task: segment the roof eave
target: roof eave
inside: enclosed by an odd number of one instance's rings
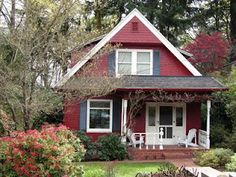
[[[153,88],[137,87],[131,87],[129,88],[118,88],[115,90],[120,91],[133,91],[138,90],[151,91],[160,90],[167,91],[171,91],[186,92],[184,91],[191,92],[211,92],[222,91],[226,91],[229,89],[225,87],[223,88]]]

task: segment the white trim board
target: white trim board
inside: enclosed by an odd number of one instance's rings
[[[67,72],[61,80],[56,83],[53,87],[59,87],[65,84],[81,67],[99,51],[103,46],[110,41],[112,37],[116,34],[134,17],[136,17],[151,31],[168,49],[194,76],[201,76],[200,72],[180,53],[178,49],[173,46],[153,25],[135,8],[134,10],[133,10],[122,20],[101,40],[75,65]]]

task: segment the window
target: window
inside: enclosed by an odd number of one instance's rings
[[[143,74],[141,75],[148,75],[150,74],[151,66],[151,61],[150,52],[137,52],[137,74],[139,75]]]
[[[152,60],[152,50],[137,50],[119,49],[116,54],[117,58],[116,71],[117,75],[152,75],[152,65],[153,67]]]
[[[155,126],[156,111],[156,107],[152,107],[150,106],[148,110],[148,126]]]
[[[88,100],[87,120],[87,132],[112,132],[112,100]]]
[[[183,126],[183,108],[181,107],[177,107],[176,110],[176,126]]]
[[[119,52],[118,55],[118,73],[124,75],[124,74],[129,75],[131,74],[132,59],[132,55],[131,57],[132,53],[130,52]]]

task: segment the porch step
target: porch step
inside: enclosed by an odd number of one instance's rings
[[[131,159],[136,160],[150,160],[167,159],[180,159],[193,158],[193,155],[195,151],[199,151],[199,149],[184,149],[186,148],[180,149],[165,149],[161,150],[157,149],[143,149],[133,148],[129,148],[128,150],[129,156]]]
[[[180,159],[183,158],[181,159],[188,158],[192,158],[193,157],[193,153],[191,152],[163,152],[163,155],[165,159]]]

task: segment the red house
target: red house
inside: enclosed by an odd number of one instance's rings
[[[95,139],[101,135],[117,132],[122,135],[126,132],[128,123],[130,103],[129,93],[135,93],[138,89],[148,93],[161,92],[172,98],[161,101],[153,96],[144,99],[140,109],[135,114],[135,122],[132,128],[133,132],[140,136],[144,136],[144,145],[149,149],[148,145],[159,145],[160,143],[164,145],[175,145],[193,128],[197,130],[197,144],[209,149],[210,145],[209,134],[210,136],[210,115],[211,99],[205,95],[211,96],[211,92],[225,90],[226,88],[212,77],[204,77],[185,57],[186,53],[174,47],[136,8],[130,13],[107,34],[85,45],[90,47],[88,53],[81,58],[55,86],[60,88],[69,83],[70,79],[75,75],[80,78],[79,71],[107,44],[122,44],[117,49],[96,59],[99,66],[100,70],[95,72],[106,72],[114,78],[123,78],[125,82],[123,83],[122,88],[116,88],[113,93],[107,96],[92,98],[82,102],[77,100],[65,103],[64,124],[73,129],[84,131]],[[206,131],[201,130],[201,103],[207,102],[207,122]],[[178,97],[187,97],[191,94],[191,99],[179,101]],[[161,139],[160,133],[161,129],[163,134]],[[152,136],[156,136],[155,141]]]

